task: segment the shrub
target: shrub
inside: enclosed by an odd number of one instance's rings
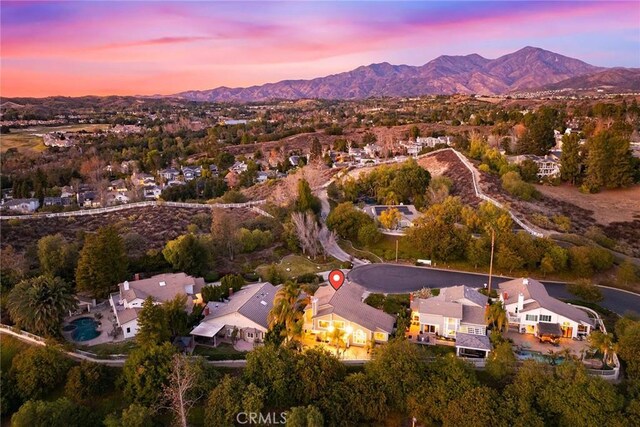
[[[527,201],[538,197],[539,195],[538,191],[530,184],[523,181],[517,172],[512,171],[504,174],[501,179],[502,181],[502,186],[507,192],[520,199]]]
[[[580,280],[573,283],[567,285],[567,290],[571,293],[575,295],[579,298],[587,302],[598,302],[602,300],[603,296],[601,290],[597,286],[593,285],[590,281],[585,279],[586,280]]]

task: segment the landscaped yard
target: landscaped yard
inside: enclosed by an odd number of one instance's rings
[[[277,267],[282,275],[288,279],[294,279],[301,275],[311,273],[317,273],[334,269],[340,268],[341,264],[339,261],[333,259],[329,262],[325,263],[316,263],[302,256],[296,255],[289,255],[284,257]],[[266,276],[269,266],[265,264],[256,268],[256,272],[263,278]]]
[[[110,355],[121,354],[128,354],[132,351],[137,348],[137,344],[135,340],[131,339],[130,340],[114,343],[108,343],[98,344],[90,347],[86,346],[81,347],[82,350],[90,352],[95,354],[100,357],[106,357]]]
[[[231,344],[225,343],[221,343],[216,347],[208,347],[197,345],[194,350],[193,355],[202,356],[209,360],[236,360],[245,359],[247,352],[242,352],[235,349]]]

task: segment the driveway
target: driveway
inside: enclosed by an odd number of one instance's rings
[[[481,274],[393,264],[371,264],[359,266],[350,271],[347,276],[348,280],[359,284],[371,292],[390,293],[408,293],[425,287],[440,288],[454,286],[462,284],[474,287],[482,287],[488,280],[487,274]],[[630,312],[640,313],[640,295],[626,291],[605,287],[600,287],[605,299],[598,304],[619,314]],[[552,297],[570,299],[576,298],[565,289],[565,283],[542,281],[548,292]],[[493,276],[492,285],[512,279],[504,276]]]

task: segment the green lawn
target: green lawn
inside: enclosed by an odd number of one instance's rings
[[[128,354],[132,351],[137,348],[137,344],[135,340],[129,340],[116,343],[109,343],[99,344],[92,346],[83,346],[81,349],[95,354],[100,357],[106,357],[110,355],[117,354]]]
[[[331,262],[321,263],[316,263],[302,256],[296,255],[289,255],[284,257],[277,267],[282,275],[288,279],[294,279],[302,274],[315,273],[340,268],[340,262],[331,258]],[[256,268],[256,272],[262,277],[264,278],[270,265],[264,264]]]
[[[210,360],[236,360],[245,359],[247,353],[239,351],[233,348],[231,344],[224,343],[220,343],[217,347],[208,347],[197,345],[194,350],[193,355],[197,355],[202,356]]]
[[[417,259],[426,257],[418,251],[411,245],[406,237],[400,236],[393,236],[383,235],[383,238],[376,244],[362,249],[368,250],[369,251],[386,261],[395,261],[396,253],[396,241],[398,241],[398,260],[414,262]],[[346,245],[342,248],[348,249],[348,245]]]

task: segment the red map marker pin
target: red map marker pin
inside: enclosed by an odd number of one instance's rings
[[[336,291],[342,286],[345,280],[345,276],[343,272],[340,270],[335,269],[337,270],[332,270],[329,274],[328,278],[331,285]]]

